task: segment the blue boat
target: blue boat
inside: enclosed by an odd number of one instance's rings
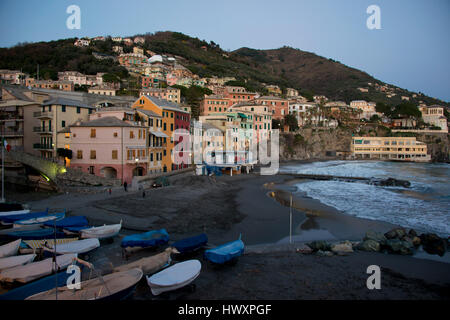
[[[42,225],[46,222],[51,222],[60,220],[64,218],[66,212],[64,211],[65,212],[51,213],[44,216],[32,218],[28,218],[14,222],[14,227],[28,226],[33,225]]]
[[[244,244],[239,236],[239,239],[222,245],[215,248],[206,250],[204,254],[205,259],[213,263],[218,264],[223,264],[229,261],[242,255],[244,251]]]
[[[55,227],[59,229],[63,229],[73,227],[88,227],[88,221],[86,217],[84,216],[70,216],[72,217],[67,217],[57,221],[49,221],[44,223],[44,226],[51,227]]]
[[[135,234],[127,236],[122,239],[121,246],[125,248],[128,247],[144,247],[142,248],[157,246],[165,244],[169,241],[169,235],[165,229],[161,229],[159,230],[155,230],[140,234]]]
[[[185,253],[190,252],[202,247],[207,244],[208,240],[207,234],[203,233],[202,234],[180,240],[172,244],[172,247],[174,247],[181,253]]]
[[[38,218],[41,217],[48,215],[48,209],[47,207],[46,211],[38,212],[24,213],[26,214],[10,215],[0,216],[0,221],[4,224],[13,224],[14,222],[26,219]]]
[[[67,280],[73,273],[68,273],[65,270],[60,272],[43,278],[24,285],[11,290],[5,293],[0,295],[0,300],[23,300],[28,297],[35,294],[55,288],[56,282],[58,287],[66,286]],[[77,264],[81,269],[84,267],[81,265]]]
[[[34,240],[51,239],[55,238],[55,230],[51,228],[41,228],[43,229],[33,230],[17,231],[6,234],[8,238],[16,239],[29,240]],[[56,238],[64,238],[65,236],[64,232],[56,231]]]

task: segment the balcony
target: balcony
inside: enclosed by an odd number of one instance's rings
[[[52,134],[53,130],[52,129],[54,128],[44,127],[33,127],[33,132],[35,132],[43,134]]]
[[[24,135],[24,134],[23,130],[13,131],[15,130],[4,130],[6,131],[2,131],[1,134],[4,137],[20,137]]]
[[[34,112],[33,115],[35,118],[44,119],[52,119],[53,117],[53,113],[50,111],[46,111],[48,112]]]
[[[33,148],[35,149],[44,150],[48,150],[52,151],[53,149],[54,148],[50,145],[46,144],[35,143],[34,145],[33,143]]]

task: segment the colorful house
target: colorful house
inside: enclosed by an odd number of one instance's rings
[[[181,140],[178,137],[176,142],[173,134],[176,129],[186,129],[189,133],[190,119],[190,114],[182,109],[177,104],[151,96],[141,95],[139,99],[131,106],[137,110],[147,110],[152,112],[161,117],[162,121],[162,132],[168,137],[163,137],[163,143],[166,143],[166,147],[163,151],[162,164],[163,172],[168,172],[188,167],[189,162],[181,164],[175,164],[172,158],[174,146]]]

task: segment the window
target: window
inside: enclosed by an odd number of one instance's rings
[[[163,128],[163,130],[167,130],[166,123],[164,123]]]
[[[81,112],[81,108],[79,107],[77,107],[77,113],[80,113]]]
[[[61,123],[62,127],[65,127],[65,121],[62,121],[62,125]]]
[[[62,112],[66,112],[66,106],[64,105],[62,105]]]
[[[138,129],[138,139],[141,139],[142,135],[141,129]]]
[[[150,161],[153,162],[153,153],[150,153]]]
[[[96,129],[91,129],[91,133],[90,136],[91,138],[95,138],[96,136]]]
[[[116,150],[112,150],[112,159],[118,159],[118,151]]]
[[[134,131],[130,131],[130,139],[134,139]]]
[[[118,137],[118,133],[116,132],[114,132],[113,135],[114,137]]]
[[[77,150],[77,159],[83,159],[83,155],[82,150]]]
[[[96,159],[96,150],[91,150],[90,153],[90,159]]]

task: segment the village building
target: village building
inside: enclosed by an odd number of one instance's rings
[[[431,160],[431,156],[427,152],[427,146],[424,142],[416,141],[416,137],[352,137],[351,151],[353,156],[358,159],[368,159],[391,160],[404,161],[427,162]]]

